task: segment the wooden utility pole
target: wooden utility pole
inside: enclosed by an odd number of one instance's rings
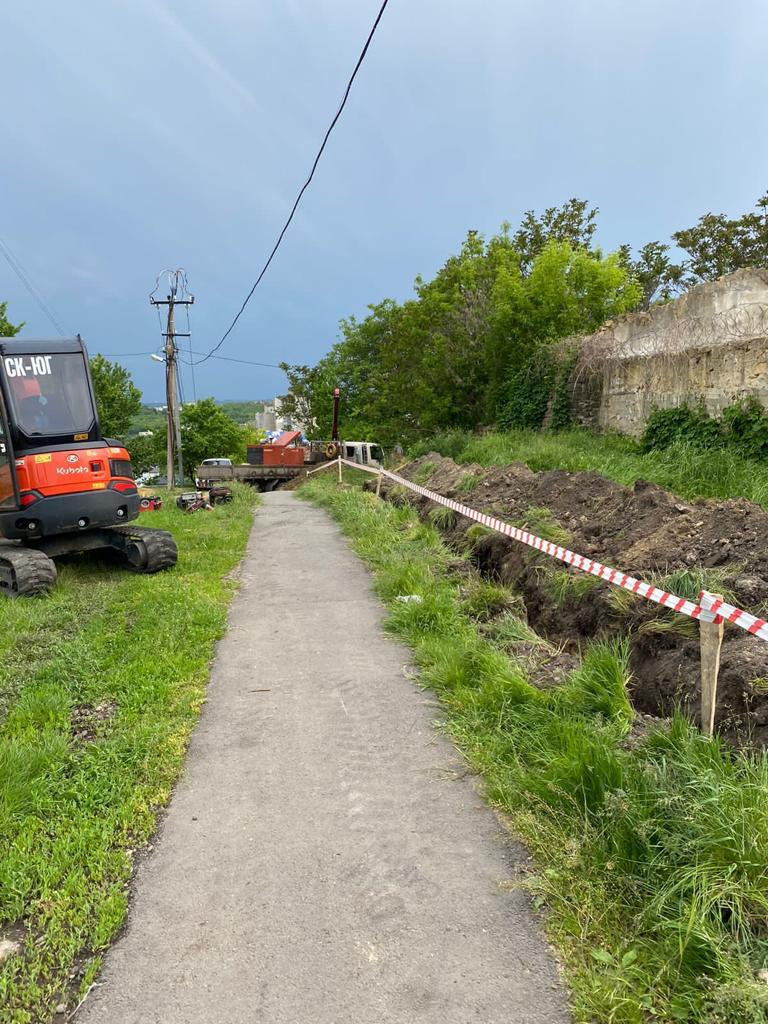
[[[174,449],[176,454],[177,483],[183,487],[183,461],[179,412],[177,371],[178,351],[175,339],[179,337],[188,337],[189,333],[175,332],[174,309],[176,305],[191,306],[194,302],[194,296],[185,296],[183,289],[185,275],[183,271],[178,270],[169,274],[170,291],[165,300],[159,300],[150,295],[150,303],[155,306],[167,306],[167,320],[165,336],[164,357],[166,375],[167,441],[166,446],[167,486],[170,491],[174,485]],[[180,286],[183,292],[179,296]]]

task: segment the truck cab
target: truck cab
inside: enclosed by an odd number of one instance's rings
[[[379,468],[383,466],[384,456],[381,447],[377,444],[369,442],[359,441],[343,441],[342,446],[343,458],[357,463],[363,465]]]

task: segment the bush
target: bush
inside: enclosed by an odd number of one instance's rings
[[[700,403],[695,409],[686,404],[668,409],[654,409],[647,422],[641,441],[641,446],[645,452],[664,450],[679,442],[684,442],[698,449],[709,450],[726,447],[750,459],[764,459],[768,454],[768,413],[754,396],[750,396],[739,400],[724,409],[719,420],[711,417]]]
[[[768,456],[768,414],[756,398],[750,396],[739,401],[723,410],[722,421],[728,442],[742,454],[751,458],[762,459]]]
[[[641,440],[641,447],[647,452],[656,449],[665,449],[679,441],[684,441],[698,448],[714,448],[723,446],[724,438],[721,426],[717,421],[711,418],[702,405],[693,408],[686,404],[671,408],[663,409],[655,408],[648,419]]]

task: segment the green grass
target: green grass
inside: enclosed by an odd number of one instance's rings
[[[527,532],[532,533],[552,543],[562,546],[568,545],[572,539],[570,533],[561,526],[554,518],[550,510],[542,507],[532,507],[527,510],[525,519],[515,524]]]
[[[684,1021],[699,1024],[764,1024],[768,1019],[768,987],[754,978],[768,963],[768,758],[763,754],[732,751],[702,736],[680,716],[629,741],[633,713],[627,697],[628,645],[624,640],[597,642],[585,650],[580,666],[562,685],[539,691],[527,681],[525,664],[531,653],[530,629],[506,616],[492,624],[477,623],[463,601],[467,583],[450,575],[451,558],[432,527],[420,525],[413,509],[395,508],[355,489],[316,479],[302,489],[302,495],[329,508],[373,572],[377,589],[390,610],[386,628],[411,646],[424,684],[433,687],[444,703],[447,727],[471,764],[484,778],[489,799],[506,813],[514,831],[529,845],[537,871],[526,883],[537,905],[545,907],[548,932],[561,952],[572,994],[574,1019],[582,1024],[641,1024]],[[393,601],[401,593],[419,593],[423,603],[403,605]],[[514,657],[518,636],[521,658]]]
[[[573,571],[552,569],[550,564],[545,564],[538,567],[544,578],[554,604],[558,607],[562,607],[567,604],[576,602],[603,582],[597,577],[590,574]]]
[[[435,463],[432,461],[426,461],[419,466],[417,472],[413,474],[413,480],[414,482],[423,486],[427,484],[435,468]]]
[[[59,581],[50,597],[4,602],[0,657],[0,936],[11,931],[22,938],[22,950],[0,967],[0,1021],[4,1024],[44,1024],[61,1001],[72,1009],[78,993],[90,984],[104,951],[124,920],[134,853],[154,831],[157,812],[167,801],[182,764],[188,738],[203,701],[213,643],[223,632],[228,604],[236,584],[226,576],[242,555],[251,520],[254,493],[240,488],[232,505],[185,516],[174,507],[142,516],[142,525],[172,529],[179,546],[179,564],[173,571],[142,577],[89,559],[60,566]]]
[[[582,430],[572,430],[551,434],[528,431],[514,431],[476,436],[468,432],[455,431],[435,436],[414,447],[411,454],[415,456],[434,450],[461,463],[476,463],[484,466],[503,465],[520,460],[535,471],[555,469],[574,471],[595,471],[629,487],[638,479],[649,480],[686,499],[744,497],[768,507],[768,465],[745,458],[725,449],[704,451],[683,443],[674,444],[663,450],[644,453],[632,439],[610,434],[598,435]]]
[[[456,525],[458,517],[456,512],[452,509],[445,506],[438,505],[430,510],[428,516],[430,521],[438,530],[445,531],[453,529]]]

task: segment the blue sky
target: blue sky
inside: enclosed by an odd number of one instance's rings
[[[765,99],[768,71],[764,55],[768,9],[760,0],[636,0],[632,5],[615,0],[392,0],[320,168],[275,262],[221,355],[267,362],[314,362],[335,341],[338,320],[384,297],[406,298],[416,274],[431,275],[471,228],[489,233],[524,213],[579,195],[601,207],[598,241],[607,249],[665,238],[709,210],[741,214],[768,188]],[[147,299],[160,269],[184,266],[197,301],[192,312],[193,346],[204,352],[218,340],[245,296],[301,184],[374,17],[380,0],[42,0],[4,6],[0,86],[4,95],[0,233],[68,333],[82,333],[92,351],[142,353],[160,343],[158,320]],[[285,389],[281,371],[210,360],[197,371],[196,394],[236,399],[270,396]],[[54,330],[4,262],[0,261],[0,295],[28,336],[50,336]],[[149,401],[162,396],[162,367],[145,356],[124,359]]]

